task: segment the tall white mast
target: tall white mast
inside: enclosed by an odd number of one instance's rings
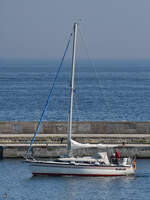
[[[76,50],[76,46],[77,30],[77,23],[74,23],[73,32],[73,44],[72,59],[72,72],[71,87],[71,92],[70,103],[69,116],[69,120],[68,135],[68,141],[67,148],[69,157],[71,154],[71,142],[72,126],[72,114],[73,104],[74,88],[74,80],[75,66],[75,62]]]

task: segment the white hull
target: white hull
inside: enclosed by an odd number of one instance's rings
[[[134,170],[132,165],[128,166],[112,166],[114,165],[106,166],[100,166],[86,165],[88,166],[82,165],[76,165],[65,163],[48,162],[34,161],[27,161],[30,163],[33,175],[41,175],[60,176],[66,176],[64,175],[71,176],[123,176],[130,175],[134,174]]]

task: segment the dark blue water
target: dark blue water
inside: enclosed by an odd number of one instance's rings
[[[103,120],[116,121],[124,120],[133,121],[150,121],[150,61],[99,61],[95,60],[92,64],[86,61],[81,61],[76,64],[76,73],[75,84],[76,88],[75,93],[75,102],[73,115],[75,120],[90,121],[105,121]],[[51,86],[58,68],[59,61],[14,60],[0,60],[0,121],[28,121],[39,120],[42,111],[48,95],[50,86]],[[68,115],[69,95],[69,85],[71,69],[71,62],[67,61],[64,65],[59,77],[51,100],[44,118],[44,120],[55,121],[59,121],[66,120]]]
[[[137,167],[136,176],[130,177],[104,177],[96,178],[92,177],[88,178],[76,177],[32,177],[26,163],[21,162],[21,160],[4,160],[0,162],[0,199],[17,200],[50,200],[48,199],[57,200],[67,200],[65,199],[74,200],[123,200],[149,200],[150,196],[150,160],[137,160]],[[2,198],[7,197],[8,198]]]

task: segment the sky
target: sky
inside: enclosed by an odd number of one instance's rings
[[[79,26],[87,46],[91,58],[98,59],[150,59],[150,0],[0,0],[0,59],[8,59],[6,58],[18,59],[22,58],[29,59],[55,59],[59,58],[63,55],[64,49],[66,44],[74,22],[79,19],[82,19]]]

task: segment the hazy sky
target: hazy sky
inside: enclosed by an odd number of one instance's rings
[[[80,26],[80,28],[83,34],[91,56],[92,58],[105,59],[150,59],[150,0],[0,0],[0,58],[33,58],[44,59],[59,58],[62,56],[70,31],[71,33],[73,22],[77,19],[82,19]]]

